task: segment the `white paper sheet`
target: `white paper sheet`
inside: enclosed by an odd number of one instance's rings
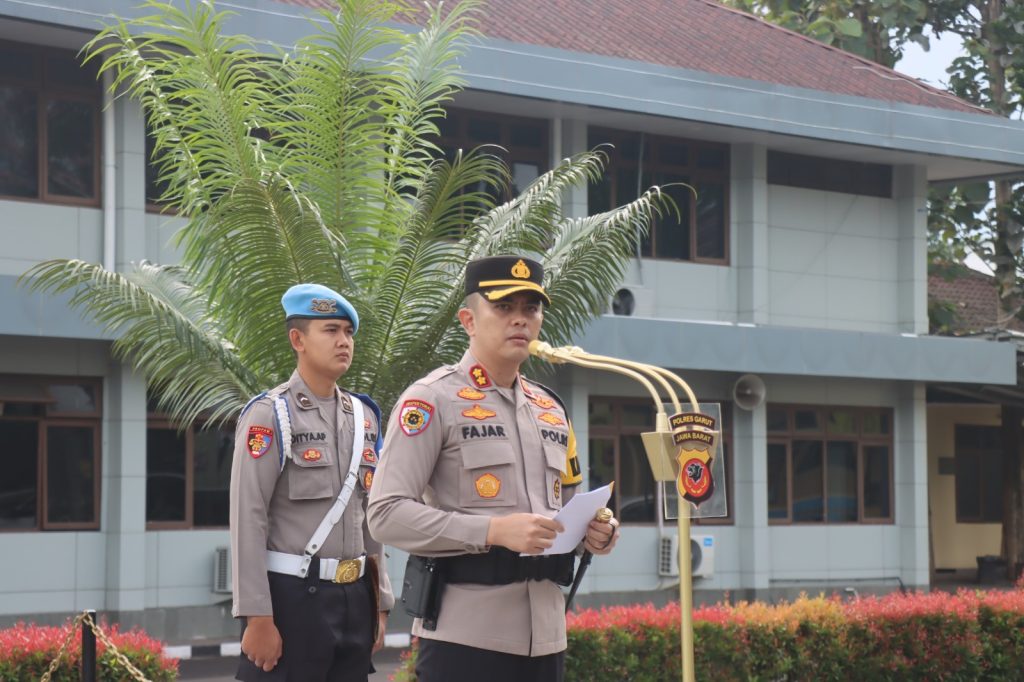
[[[577,493],[571,499],[554,518],[564,526],[565,530],[557,535],[552,546],[543,552],[542,555],[567,553],[573,551],[583,539],[590,521],[594,519],[598,510],[607,506],[612,490],[611,484],[585,493]]]

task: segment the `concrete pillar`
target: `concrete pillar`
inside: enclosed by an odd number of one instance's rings
[[[113,208],[116,216],[116,270],[123,272],[131,269],[131,262],[137,263],[146,257],[145,203],[145,124],[143,114],[137,103],[123,96],[115,101],[115,154],[117,170],[115,204]]]
[[[557,118],[553,122],[555,133],[552,137],[552,166],[558,164],[563,159],[587,150],[587,125],[585,121]],[[587,199],[588,191],[586,186],[572,188],[567,192],[563,201],[563,212],[566,217],[575,218],[580,218],[588,215]]]
[[[738,144],[731,147],[731,256],[737,275],[737,322],[764,323],[768,320],[768,287],[767,270],[768,262],[767,149],[762,145]]]
[[[896,166],[894,170],[893,195],[897,203],[899,245],[897,257],[898,287],[898,309],[900,330],[905,333],[927,334],[929,330],[927,308],[927,182],[926,169],[922,166]]]
[[[762,596],[769,589],[770,565],[771,560],[768,527],[767,492],[766,407],[764,403],[751,411],[733,409],[733,456],[734,498],[732,502],[739,546],[740,583],[748,590],[753,590],[752,597]]]
[[[908,383],[900,385],[895,417],[894,490],[895,522],[899,532],[899,556],[900,576],[906,586],[925,587],[930,583],[927,448],[927,410],[924,383]]]

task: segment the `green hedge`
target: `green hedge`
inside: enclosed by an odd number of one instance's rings
[[[699,608],[694,614],[696,680],[702,681],[838,681],[977,680],[1024,681],[1024,588],[1006,592],[962,591],[958,594],[938,593],[868,597],[843,603],[837,598],[806,598],[773,606],[755,602]],[[661,682],[680,679],[680,611],[677,603],[658,609],[648,605],[586,610],[568,616],[567,682]],[[394,679],[399,682],[414,682],[415,649]]]

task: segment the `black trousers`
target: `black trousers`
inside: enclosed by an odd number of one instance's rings
[[[437,640],[420,638],[416,667],[417,682],[502,682],[563,682],[565,652],[536,657],[522,656],[483,649]]]
[[[375,602],[370,593],[370,582],[368,576],[349,584],[335,584],[315,577],[318,573],[318,563],[315,559],[307,579],[275,573],[268,573],[275,624],[283,640],[283,654],[276,667],[268,673],[257,667],[242,653],[235,679],[247,682],[366,682],[368,676],[373,670],[371,656],[375,634]]]

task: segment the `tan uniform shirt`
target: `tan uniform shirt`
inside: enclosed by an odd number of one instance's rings
[[[379,541],[419,555],[446,556],[487,551],[486,538],[490,517],[528,511],[554,517],[580,480],[567,417],[560,404],[539,386],[520,379],[512,389],[495,387],[483,369],[468,352],[457,366],[442,367],[409,387],[398,401],[389,421],[382,457],[368,507],[370,530]],[[436,630],[424,631],[418,618],[414,623],[414,635],[519,655],[544,656],[566,649],[564,601],[560,588],[553,581],[530,581],[498,586],[455,584],[446,585]]]
[[[353,440],[352,400],[358,400],[337,388],[335,398],[321,402],[295,371],[287,383],[269,393],[279,392],[287,403],[292,443],[281,470],[281,436],[272,399],[266,395],[252,402],[237,423],[230,489],[230,529],[232,553],[233,616],[273,615],[265,559],[266,549],[300,555],[339,493],[351,460]],[[379,426],[374,412],[364,403],[364,432],[358,484],[339,522],[335,525],[317,556],[324,558],[354,559],[363,553],[378,554],[380,579],[380,609],[391,610],[394,600],[382,559],[382,546],[371,538],[365,522],[366,488],[372,487],[373,472],[377,464],[375,448]]]

